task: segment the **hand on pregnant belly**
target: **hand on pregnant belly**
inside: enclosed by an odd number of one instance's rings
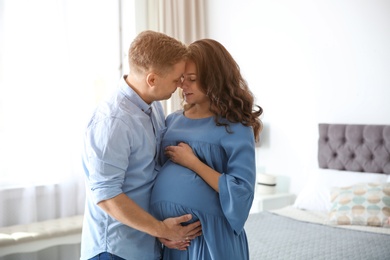
[[[172,161],[185,167],[190,168],[198,158],[195,155],[192,149],[188,144],[182,142],[175,146],[168,146],[165,148],[165,152],[166,156],[170,158]]]
[[[159,238],[160,242],[166,246],[167,247],[172,249],[183,250],[187,250],[188,246],[190,245],[190,241],[199,236],[202,235],[202,227],[200,221],[197,221],[193,223],[186,226],[186,228],[188,231],[185,236],[185,239],[180,241],[174,241],[167,239],[163,238]]]

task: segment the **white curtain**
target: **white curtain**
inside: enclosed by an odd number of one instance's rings
[[[7,226],[81,214],[84,210],[85,187],[81,163],[81,150],[83,133],[91,112],[98,102],[115,87],[121,75],[120,28],[119,2],[102,0],[0,0],[0,226]],[[3,259],[79,259],[79,246],[73,247],[65,246],[36,253],[7,256]]]
[[[121,0],[115,1],[97,0],[0,0],[0,226],[6,226],[82,214],[84,210],[84,178],[81,166],[81,148],[84,129],[91,113],[96,104],[115,87],[122,73],[127,73],[127,50],[132,39],[140,30],[150,29],[163,32],[188,44],[205,36],[204,0]],[[21,259],[36,260],[55,259],[79,259],[79,246],[70,246],[66,245],[29,254],[20,254],[3,257],[0,260]],[[181,107],[177,91],[175,96],[163,103],[167,114]]]
[[[148,0],[148,28],[165,33],[180,40],[186,44],[189,44],[194,41],[205,37],[206,33],[205,8],[205,0]],[[170,99],[162,102],[166,113],[168,114],[180,108],[180,102],[179,91],[176,91]]]

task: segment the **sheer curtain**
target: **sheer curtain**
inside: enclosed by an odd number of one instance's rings
[[[165,33],[180,40],[186,44],[189,44],[198,39],[204,38],[206,34],[205,7],[205,0],[188,0],[184,1],[180,0],[148,0],[148,24],[149,28],[158,31]],[[179,95],[179,91],[176,91],[168,101],[162,101],[166,114],[168,114],[179,109],[181,100]]]
[[[0,226],[6,226],[81,214],[84,210],[84,179],[81,167],[81,149],[83,133],[92,110],[99,101],[116,86],[121,73],[120,30],[119,2],[102,0],[0,0],[0,213]],[[69,253],[69,247],[26,255],[5,257],[3,259],[60,259],[62,254]],[[75,257],[68,255],[68,259],[78,259],[79,249],[73,248]]]
[[[195,40],[205,37],[204,0],[120,0],[116,1],[98,0],[0,0],[0,213],[0,226],[6,226],[82,214],[84,210],[84,178],[81,168],[81,148],[84,129],[91,113],[96,104],[115,87],[122,73],[127,73],[127,50],[132,39],[140,30],[150,29],[166,33],[188,44]],[[0,258],[1,260],[16,259],[79,259],[79,246],[62,246],[35,253]],[[178,90],[170,100],[163,102],[167,114],[180,107]]]

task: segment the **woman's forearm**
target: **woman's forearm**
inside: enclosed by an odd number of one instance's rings
[[[198,159],[192,163],[189,168],[193,171],[195,172],[216,191],[219,192],[219,189],[218,184],[221,174],[210,167],[209,166]]]

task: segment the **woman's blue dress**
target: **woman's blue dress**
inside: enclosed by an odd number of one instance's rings
[[[194,172],[169,160],[162,154],[164,164],[157,176],[151,198],[151,213],[160,220],[189,213],[193,216],[192,222],[200,220],[202,225],[202,235],[194,239],[186,251],[164,248],[163,259],[172,260],[180,259],[203,260],[242,260],[249,259],[248,243],[244,227],[253,201],[255,180],[255,148],[253,131],[251,127],[246,127],[239,123],[229,124],[232,134],[227,133],[224,126],[216,126],[215,122],[213,117],[198,119],[190,119],[184,116],[183,111],[178,111],[166,117],[167,130],[162,141],[162,149],[170,145],[176,145],[180,142],[184,142],[190,145],[197,157],[209,166],[222,174],[219,180],[219,193],[214,190],[200,177]]]

